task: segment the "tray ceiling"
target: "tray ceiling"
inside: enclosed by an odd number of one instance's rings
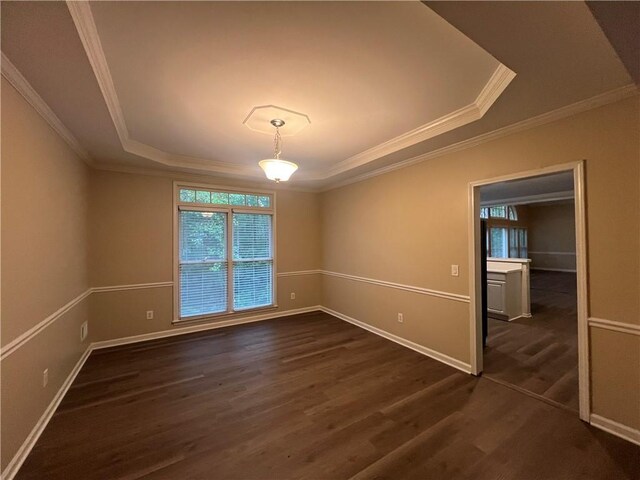
[[[306,186],[320,186],[406,159],[411,150],[465,130],[483,118],[513,80],[515,73],[421,2],[89,2],[2,2],[2,19],[3,75],[15,65],[12,84],[27,84],[94,163],[102,166],[168,169],[263,179],[257,161],[271,155],[272,139],[242,124],[254,107],[274,105],[307,115],[312,122],[295,135],[284,138],[283,157],[301,165],[293,181]],[[602,78],[598,93],[629,83],[622,69]]]

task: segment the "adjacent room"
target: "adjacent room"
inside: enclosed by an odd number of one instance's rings
[[[13,1],[1,0],[0,465],[2,479],[240,479],[244,480],[425,479],[640,479],[640,2],[433,2]]]
[[[481,249],[485,252],[481,260],[485,268],[482,272],[483,297],[483,375],[556,406],[579,412],[578,318],[576,242],[584,228],[576,223],[576,205],[573,172],[567,171],[554,174],[531,177],[486,185],[480,188]],[[580,217],[583,205],[578,204]]]

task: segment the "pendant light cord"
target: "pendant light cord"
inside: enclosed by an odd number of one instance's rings
[[[280,159],[281,149],[282,151],[281,145],[282,141],[281,136],[279,131],[279,127],[276,126],[276,133],[274,139],[274,158],[276,159]]]

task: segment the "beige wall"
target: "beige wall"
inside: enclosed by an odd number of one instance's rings
[[[573,201],[566,201],[557,203],[529,206],[528,237],[529,256],[532,260],[531,267],[537,269],[567,270],[576,271],[575,207]]]
[[[606,418],[613,419],[625,425],[638,429],[640,425],[640,402],[638,398],[640,390],[640,336],[611,331],[592,327],[590,333],[592,411]]]
[[[89,288],[88,265],[88,195],[89,171],[87,167],[11,85],[2,77],[2,118],[1,141],[2,147],[1,212],[2,342],[4,347]],[[2,360],[1,465],[6,466],[38,420],[87,346],[92,337],[80,343],[80,324],[88,319],[88,303],[85,299],[28,342]],[[43,369],[49,369],[49,382],[45,388],[42,384]]]
[[[224,179],[185,175],[165,176],[93,171],[91,177],[90,211],[91,215],[90,256],[92,286],[116,286],[173,281],[173,180],[183,180],[206,183],[211,185],[265,188],[260,186]],[[173,309],[173,286],[93,293],[90,300],[96,340],[105,340],[172,329]],[[279,272],[287,272],[319,269],[321,264],[320,206],[317,194],[287,190],[276,186],[276,204],[277,268]],[[317,305],[322,301],[319,274],[277,278],[278,312]],[[154,320],[146,320],[146,310],[154,310]],[[296,300],[290,300],[290,292],[296,292]]]
[[[637,97],[371,179],[320,194],[277,189],[277,266],[279,272],[323,269],[468,296],[467,194],[470,181],[587,158],[590,316],[640,324],[640,219],[632,206],[640,206],[638,103]],[[33,109],[3,79],[2,90],[2,345],[7,344],[88,288],[172,281],[173,180],[191,180],[216,185],[253,187],[245,182],[186,175],[145,175],[89,170]],[[90,317],[90,342],[172,329],[172,286],[94,293],[2,361],[2,467],[6,466],[51,401],[88,343],[79,341],[79,324]],[[469,304],[462,301],[317,274],[277,277],[279,311],[323,305],[458,360],[469,363]],[[640,429],[640,349],[638,338],[622,333],[591,329],[593,412]],[[41,387],[42,370],[49,367],[50,381],[46,388]],[[450,276],[450,264],[460,265],[460,277]],[[155,320],[145,320],[146,310],[155,310]],[[396,322],[398,312],[404,313],[405,323]]]
[[[590,316],[635,324],[640,324],[640,218],[637,207],[640,203],[640,146],[638,97],[631,98],[546,125],[538,127],[324,193],[322,203],[324,269],[332,271],[458,294],[469,295],[468,248],[468,184],[473,181],[585,159],[588,233],[588,259]],[[469,307],[452,300],[397,291],[388,287],[377,287],[381,292],[372,295],[370,285],[325,275],[323,305],[463,361],[469,362]],[[637,387],[640,365],[636,360],[638,343],[627,339],[624,333],[607,333],[600,341],[592,359],[594,372],[594,411],[640,429],[640,391]],[[617,349],[616,363],[606,363],[608,349]],[[451,264],[460,264],[460,277],[450,276]],[[397,322],[397,312],[410,312],[401,324]]]

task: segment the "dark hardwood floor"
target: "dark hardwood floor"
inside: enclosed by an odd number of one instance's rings
[[[524,389],[577,412],[579,400],[578,395],[578,366],[576,273],[531,271],[531,298],[532,318],[518,319],[511,322],[489,319],[487,344],[484,354],[484,375],[492,379]]]
[[[581,422],[575,415],[483,378],[473,377],[323,313],[313,313],[93,352],[19,473],[19,479],[319,479],[579,479],[637,479],[640,475],[640,448]]]

